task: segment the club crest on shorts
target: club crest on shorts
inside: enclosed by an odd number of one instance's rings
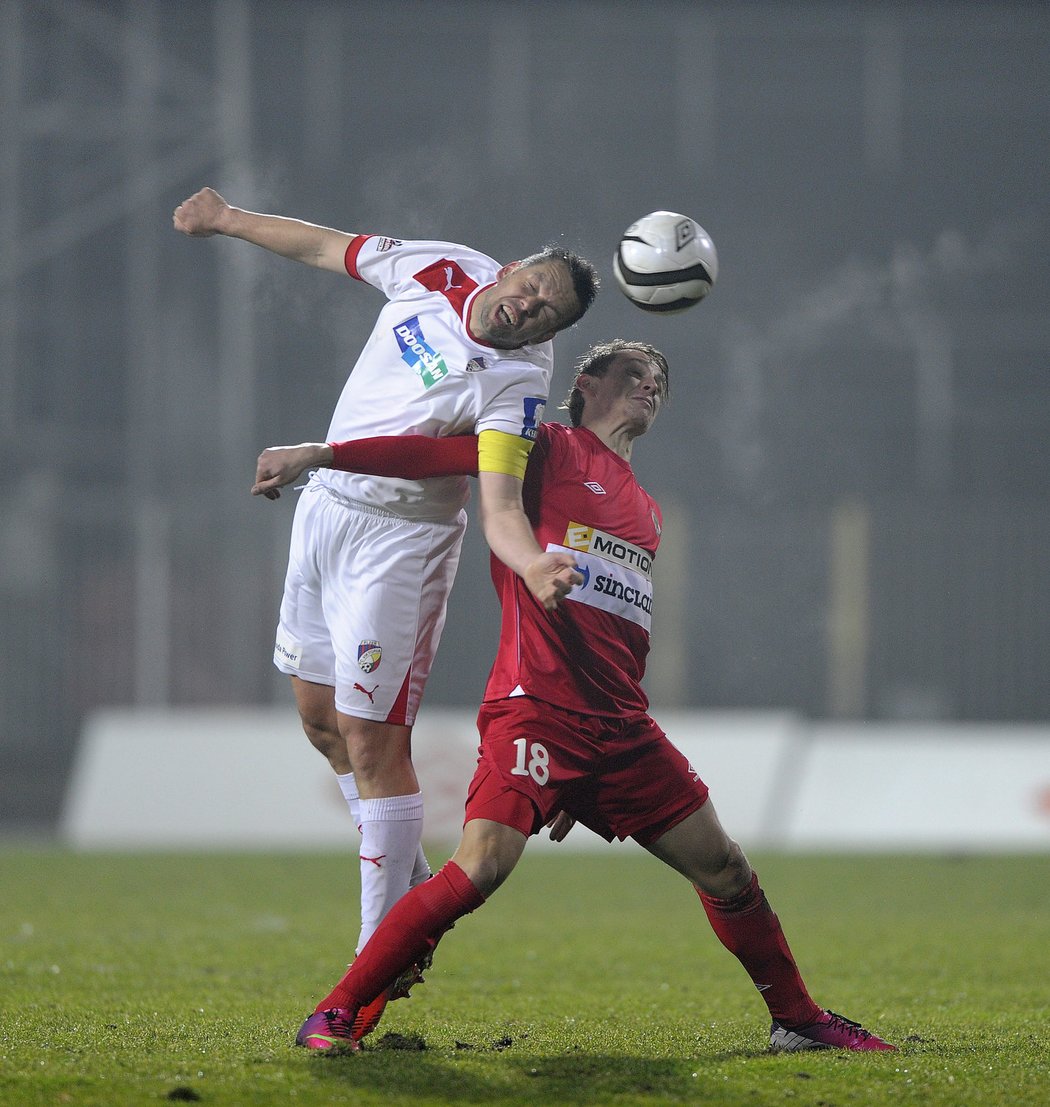
[[[364,673],[370,673],[378,669],[381,662],[382,648],[379,642],[374,640],[365,640],[358,645],[358,664]]]

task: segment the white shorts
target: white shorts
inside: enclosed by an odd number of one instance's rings
[[[312,481],[300,497],[293,522],[289,558],[273,662],[283,672],[311,682],[334,686],[337,710],[358,717],[412,726],[445,624],[447,601],[457,570],[466,522],[465,511],[452,523],[406,520],[379,509],[345,499]]]

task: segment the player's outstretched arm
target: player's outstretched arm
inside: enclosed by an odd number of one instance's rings
[[[252,494],[274,499],[280,498],[279,488],[292,482],[306,469],[326,467],[363,474],[411,479],[458,475],[476,475],[478,467],[478,438],[474,435],[437,438],[419,435],[373,437],[334,443],[303,443],[298,445],[268,447],[258,458]]]
[[[245,240],[287,258],[320,268],[346,273],[344,260],[347,247],[356,235],[284,217],[251,212],[232,206],[214,189],[206,187],[182,202],[173,213],[173,225],[175,229],[191,237],[208,237],[218,234]]]

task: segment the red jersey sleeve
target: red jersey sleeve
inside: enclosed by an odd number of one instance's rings
[[[329,444],[333,451],[332,469],[386,477],[413,479],[459,475],[476,475],[478,471],[478,436],[468,435],[437,438],[422,435],[372,437]]]

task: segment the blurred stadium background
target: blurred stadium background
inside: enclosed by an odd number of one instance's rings
[[[508,261],[558,239],[599,262],[607,287],[579,329],[562,337],[553,395],[564,393],[572,361],[592,340],[641,337],[664,349],[672,365],[672,403],[635,466],[667,514],[650,690],[658,705],[684,711],[777,710],[815,721],[1050,725],[1050,207],[1050,9],[1043,3],[502,2],[498,0],[283,2],[279,0],[0,0],[0,411],[5,479],[0,494],[0,832],[47,833],[57,825],[81,730],[97,708],[288,707],[291,694],[269,661],[293,497],[272,505],[247,495],[261,447],[322,436],[338,391],[379,306],[378,294],[228,241],[192,242],[171,231],[171,209],[205,183],[237,204],[349,229],[465,241]],[[706,226],[721,253],[719,286],[703,305],[682,317],[652,318],[629,306],[611,283],[611,250],[626,224],[656,207],[685,211]],[[484,545],[473,529],[426,705],[469,708],[482,689],[496,635]]]

